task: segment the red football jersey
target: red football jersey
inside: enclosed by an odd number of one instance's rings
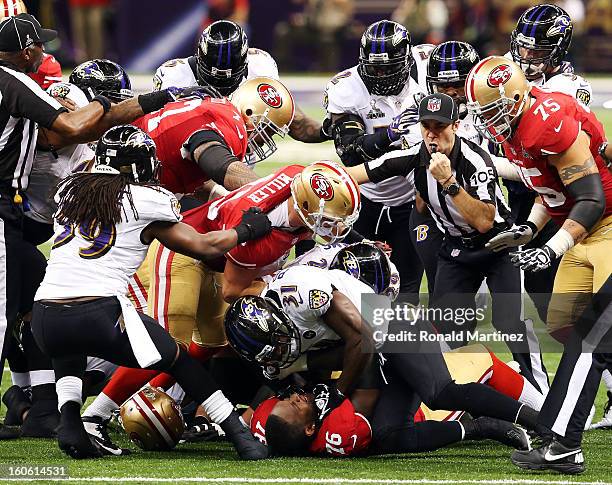
[[[148,133],[157,145],[157,156],[162,165],[161,176],[161,185],[174,193],[186,194],[191,193],[210,178],[195,162],[184,158],[181,148],[194,132],[213,130],[222,137],[230,151],[240,160],[244,159],[247,148],[247,136],[246,127],[240,114],[227,98],[216,99],[212,98],[190,98],[166,104],[162,109],[139,118],[133,124]]]
[[[590,137],[590,150],[597,164],[606,196],[606,208],[604,216],[612,214],[612,177],[598,153],[598,148],[605,139],[604,129],[593,113],[569,95],[533,87],[531,93],[535,99],[531,107],[523,113],[518,127],[510,140],[504,143],[505,155],[520,168],[520,172],[525,184],[538,193],[552,218],[559,224],[567,218],[574,202],[561,180],[556,168],[548,163],[547,156],[564,152],[574,143],[580,131],[585,131]],[[578,164],[585,160],[576,160]]]
[[[349,399],[345,399],[343,403],[332,411],[326,416],[317,432],[316,436],[310,447],[310,452],[318,455],[347,456],[355,455],[365,452],[371,443],[372,437],[371,427],[367,419],[362,415],[356,412],[353,405]]]
[[[62,72],[60,63],[51,54],[43,53],[43,60],[37,72],[33,73],[29,73],[29,75],[41,88],[45,90],[54,83],[62,81]]]
[[[254,411],[251,419],[250,426],[251,431],[255,437],[265,444],[267,444],[265,436],[265,428],[268,418],[274,407],[280,400],[276,397],[271,397],[262,402]]]
[[[300,165],[290,165],[279,170],[273,174],[248,184],[222,197],[183,213],[183,222],[192,226],[201,233],[234,227],[240,223],[243,213],[251,207],[260,207],[263,213],[268,213],[290,198],[290,185],[294,176],[301,172],[304,167]],[[275,228],[266,236],[260,239],[243,243],[224,255],[236,265],[251,269],[262,269],[275,264],[288,253],[293,246],[299,241],[310,237],[312,233],[308,230],[302,229],[293,232]],[[279,268],[270,268],[271,273]]]
[[[332,411],[324,420],[311,445],[309,451],[313,454],[339,456],[350,456],[365,452],[372,441],[372,433],[370,424],[364,416],[356,412],[350,400],[346,398],[343,403]],[[250,425],[251,432],[262,442],[266,444],[265,433],[265,427],[269,416],[279,399],[272,397],[262,402],[253,413]]]

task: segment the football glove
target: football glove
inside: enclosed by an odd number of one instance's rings
[[[266,214],[262,212],[260,208],[256,207],[252,207],[243,212],[241,223],[234,228],[238,234],[238,245],[251,240],[260,238],[268,234],[272,229],[271,223]]]
[[[512,247],[521,246],[530,242],[534,238],[537,231],[536,225],[531,222],[517,226],[515,225],[509,229],[501,232],[490,240],[485,245],[486,248],[496,252]]]
[[[553,261],[557,256],[551,248],[546,245],[540,248],[523,250],[512,253],[510,253],[511,261],[515,266],[527,271],[535,272],[543,270],[549,267]]]
[[[394,117],[391,124],[387,128],[387,134],[390,141],[393,142],[400,140],[401,136],[407,134],[409,131],[410,127],[418,123],[418,106],[415,105],[408,108],[398,115]]]
[[[345,396],[333,385],[321,384],[317,384],[313,390],[314,399],[316,411],[316,416],[315,420],[318,428],[319,427],[327,415],[336,408],[341,405],[345,398]]]

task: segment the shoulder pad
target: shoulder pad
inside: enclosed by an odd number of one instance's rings
[[[351,69],[340,72],[329,81],[326,88],[326,94],[327,106],[324,107],[331,113],[338,114],[346,112],[356,112],[361,108],[368,107],[370,100],[370,95],[358,74],[356,68]]]

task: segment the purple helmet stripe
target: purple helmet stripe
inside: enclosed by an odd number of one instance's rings
[[[374,31],[372,34],[373,41],[372,42],[371,53],[375,53],[376,49],[376,40],[378,29],[380,24],[378,22],[376,25],[375,23]]]
[[[530,21],[534,18],[535,14],[539,11],[542,6],[537,6],[532,9],[532,10],[529,14],[529,15],[525,17],[525,21],[529,20]],[[525,22],[523,26],[522,33],[522,34],[526,35],[527,34],[528,26],[527,22]]]
[[[229,41],[227,47],[227,68],[230,69],[231,69],[232,65],[231,64],[231,41]]]
[[[548,6],[544,6],[544,7],[539,14],[535,20],[530,33],[530,36],[533,37],[536,29],[536,22],[538,22],[542,16],[548,9],[549,8]]]
[[[386,23],[383,23],[382,25],[380,45],[381,45],[380,50],[381,48],[381,53],[385,51],[385,43],[384,39],[385,33]]]
[[[451,60],[451,70],[455,70],[457,67],[456,62],[455,51],[457,44],[457,43],[453,41],[452,43]]]

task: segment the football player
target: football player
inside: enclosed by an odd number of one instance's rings
[[[409,130],[417,120],[410,108],[425,94],[425,76],[426,60],[433,45],[412,46],[409,32],[400,24],[385,19],[368,26],[361,39],[358,65],[339,73],[331,79],[326,88],[324,105],[331,119],[336,150],[346,166],[354,166],[379,157],[399,144],[402,135],[406,135],[409,143],[415,143],[419,138],[418,130]],[[395,179],[379,184],[367,184],[361,187],[363,199],[363,210],[354,230],[371,240],[386,241],[393,249],[391,258],[401,274],[402,293],[412,294],[412,303],[418,303],[418,295],[423,272],[422,265],[413,246],[405,243],[405,229],[408,225],[415,198],[414,190],[403,180]],[[417,76],[421,84],[414,80],[410,74],[414,63],[417,67]]]
[[[118,64],[112,61],[105,59],[95,59],[86,61],[74,68],[69,77],[69,82],[80,88],[86,95],[88,100],[92,100],[95,96],[100,95],[104,96],[114,103],[118,103],[124,100],[132,98],[134,94],[132,90],[131,81],[126,71]]]
[[[357,244],[340,250],[330,265],[331,271],[320,270],[315,267],[292,266],[278,273],[262,293],[263,297],[242,297],[233,304],[226,316],[226,333],[231,344],[240,355],[262,365],[301,371],[307,368],[296,365],[299,355],[311,349],[345,340],[344,365],[351,361],[352,342],[366,343],[371,330],[363,321],[360,312],[362,293],[385,293],[389,287],[391,271],[386,256],[376,246]],[[434,376],[434,360],[429,356],[429,362],[412,376],[403,404],[407,408],[411,401],[408,395],[420,386],[419,395],[425,395],[431,406],[446,401],[447,407],[449,398],[473,407],[460,395],[469,389],[443,380],[444,372]],[[292,454],[304,449],[312,439],[316,428],[312,426],[301,427],[301,422],[288,424],[292,413],[289,409],[279,410],[279,420],[273,433],[279,441],[281,452]],[[511,399],[497,394],[494,390],[471,386],[470,391],[497,402],[496,412],[509,420],[515,419],[518,413],[527,422],[533,423],[533,416],[527,418],[520,405]],[[325,391],[334,403],[327,401],[321,407],[324,415],[344,400],[340,392],[353,386],[356,377],[352,367],[345,367],[335,389]],[[394,451],[415,451],[415,440],[398,441],[396,435],[382,425],[380,431],[386,438],[393,438],[395,445]],[[356,331],[354,336],[344,337],[345,331],[341,334],[333,330],[344,321]],[[439,431],[438,435],[453,436],[454,441],[461,439],[460,427],[456,425],[448,426],[449,432]],[[350,436],[347,442],[329,443],[345,449],[350,443]],[[416,366],[402,361],[402,366],[414,371]],[[482,406],[477,410],[479,415],[491,414],[491,410],[484,411]],[[313,416],[306,412],[300,416],[307,420]],[[366,357],[360,356],[353,359],[364,363]],[[440,370],[448,371],[442,359]],[[343,376],[346,371],[351,372],[349,377]],[[439,381],[440,387],[431,384]],[[266,437],[270,439],[266,425]],[[306,437],[303,431],[309,427]]]
[[[37,292],[33,311],[32,332],[40,348],[53,359],[60,414],[57,442],[63,451],[75,458],[100,457],[103,453],[90,440],[80,419],[82,400],[82,375],[85,368],[85,355],[92,355],[123,365],[169,370],[198,402],[202,402],[210,417],[223,427],[243,459],[264,459],[267,453],[255,444],[251,435],[245,431],[232,406],[205,371],[152,319],[136,312],[125,295],[127,280],[144,259],[148,245],[155,239],[159,239],[172,248],[198,258],[215,258],[239,244],[267,234],[271,228],[269,218],[255,210],[245,211],[241,223],[221,232],[201,234],[181,222],[176,197],[155,185],[156,161],[155,144],[143,131],[128,125],[110,129],[99,141],[92,173],[79,173],[69,176],[58,189],[57,232],[44,280]]]
[[[318,236],[332,241],[343,237],[359,215],[360,202],[358,187],[342,167],[331,162],[320,162],[306,167],[291,165],[208,203],[184,213],[184,222],[203,232],[233,225],[236,217],[247,206],[255,205],[270,216],[273,227],[272,233],[255,244],[241,245],[221,259],[204,264],[189,257],[183,257],[165,246],[154,244],[148,255],[149,265],[148,312],[178,340],[190,347],[190,353],[204,361],[227,343],[223,327],[223,318],[227,305],[223,300],[232,301],[243,293],[259,292],[264,284],[256,278],[275,272],[285,261],[291,248],[299,241]],[[119,369],[109,384],[84,413],[87,430],[114,454],[121,454],[122,450],[107,439],[105,424],[114,409],[157,373],[130,369]]]
[[[230,96],[243,82],[258,77],[268,77],[279,81],[278,69],[276,63],[269,53],[260,49],[248,47],[247,35],[238,24],[230,20],[220,20],[213,23],[202,32],[195,55],[187,58],[169,60],[158,68],[153,79],[154,89],[158,90],[170,87],[213,86],[224,96]],[[325,134],[321,124],[306,116],[300,108],[296,107],[295,117],[290,125],[289,133],[292,138],[307,143],[314,143],[328,140],[329,136]]]
[[[547,322],[550,333],[562,341],[564,332],[580,312],[580,293],[595,293],[612,271],[612,262],[606,255],[606,248],[610,242],[610,226],[612,222],[612,175],[606,167],[605,134],[601,124],[590,110],[574,98],[564,94],[540,89],[530,85],[521,69],[515,63],[504,58],[492,56],[479,62],[471,72],[466,82],[468,107],[479,119],[478,129],[493,142],[502,145],[507,156],[518,167],[526,185],[539,193],[540,201],[534,205],[526,225],[515,228],[503,234],[505,248],[527,244],[551,218],[561,227],[542,247],[517,251],[514,255],[514,263],[527,271],[538,271],[548,268],[554,260],[562,258],[555,280],[553,292],[554,305],[549,305]]]

